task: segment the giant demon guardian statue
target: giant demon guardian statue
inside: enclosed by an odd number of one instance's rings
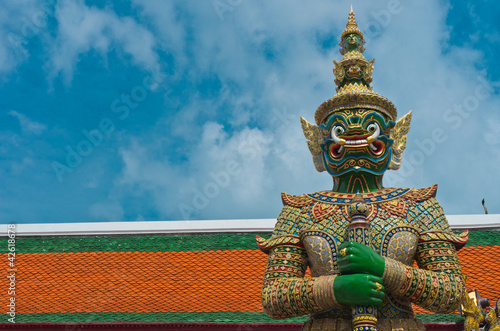
[[[269,239],[257,238],[259,247],[269,255],[263,283],[262,300],[265,313],[274,318],[286,318],[307,314],[311,316],[302,330],[426,330],[421,321],[415,318],[412,303],[435,312],[444,313],[457,310],[463,285],[463,278],[456,251],[467,242],[467,232],[457,236],[450,229],[443,211],[435,197],[437,185],[422,189],[386,188],[382,187],[382,177],[387,169],[397,170],[400,166],[408,132],[410,128],[411,111],[396,122],[397,112],[392,102],[371,90],[373,60],[367,61],[363,55],[363,34],[358,28],[351,8],[345,31],[341,35],[340,52],[343,56],[340,62],[335,62],[334,70],[337,95],[321,104],[315,114],[316,126],[301,118],[302,126],[317,171],[327,171],[333,178],[333,190],[296,196],[282,193],[283,207],[272,235]],[[305,273],[309,265],[310,276]],[[416,259],[418,268],[412,265]]]

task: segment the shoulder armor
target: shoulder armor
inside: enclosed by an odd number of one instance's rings
[[[289,206],[293,207],[300,208],[307,206],[313,203],[315,201],[306,195],[290,195],[286,193],[282,192],[284,193],[281,193],[282,201],[284,206]]]
[[[427,188],[417,189],[414,188],[405,194],[405,197],[411,200],[418,202],[424,201],[436,196],[437,188],[437,184],[435,184]]]
[[[272,237],[268,239],[256,235],[257,244],[260,250],[267,254],[268,254],[271,249],[279,245],[285,245],[294,246],[298,247],[303,248],[303,246],[298,236],[289,235],[285,235],[276,237]]]
[[[422,233],[419,239],[419,242],[442,241],[447,241],[453,243],[455,246],[457,251],[466,245],[468,238],[468,230],[466,230],[460,234],[456,234],[450,231],[431,231]]]
[[[303,247],[300,241],[299,234],[303,226],[310,222],[310,217],[304,214],[306,207],[312,204],[314,200],[305,195],[296,196],[283,193],[281,194],[284,206],[279,215],[273,232],[270,238],[267,239],[257,236],[256,240],[259,247],[263,252],[268,253],[274,247],[281,245],[285,245]]]

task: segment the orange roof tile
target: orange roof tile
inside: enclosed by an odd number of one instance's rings
[[[260,292],[267,256],[256,249],[236,249],[193,251],[185,250],[179,251],[98,251],[38,253],[25,252],[16,254],[16,298],[18,314],[76,313],[91,312],[122,313],[185,312],[262,312]],[[477,289],[481,295],[495,302],[500,295],[500,264],[500,245],[465,247],[458,252],[464,274],[468,274],[467,285],[469,289]],[[415,313],[426,314],[430,312],[415,306]],[[0,297],[5,303],[8,299],[7,291],[2,291]],[[8,287],[8,279],[4,277],[0,286]],[[0,254],[3,261],[7,261],[7,254]]]

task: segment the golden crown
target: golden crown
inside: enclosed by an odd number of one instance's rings
[[[318,126],[332,113],[338,111],[345,109],[362,108],[373,109],[381,112],[394,121],[397,117],[397,110],[393,103],[388,99],[373,91],[371,86],[374,60],[367,61],[362,54],[364,49],[362,45],[364,42],[362,33],[358,28],[351,5],[351,9],[345,29],[341,36],[341,54],[344,56],[340,62],[333,61],[335,66],[333,71],[336,78],[335,80],[337,95],[322,103],[315,112],[315,120]],[[343,42],[345,36],[354,33],[360,37],[357,48],[347,50]]]

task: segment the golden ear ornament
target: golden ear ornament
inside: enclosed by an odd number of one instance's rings
[[[302,127],[304,135],[306,138],[308,147],[312,155],[314,164],[318,172],[327,171],[323,162],[321,145],[323,142],[323,133],[319,127],[309,122],[302,117],[300,117]]]
[[[389,136],[393,141],[392,147],[393,151],[392,156],[388,169],[392,170],[396,170],[400,168],[402,160],[402,156],[403,152],[406,148],[407,136],[406,136],[410,129],[411,118],[412,116],[412,111],[410,110],[409,112],[397,121],[394,127],[391,131]]]

